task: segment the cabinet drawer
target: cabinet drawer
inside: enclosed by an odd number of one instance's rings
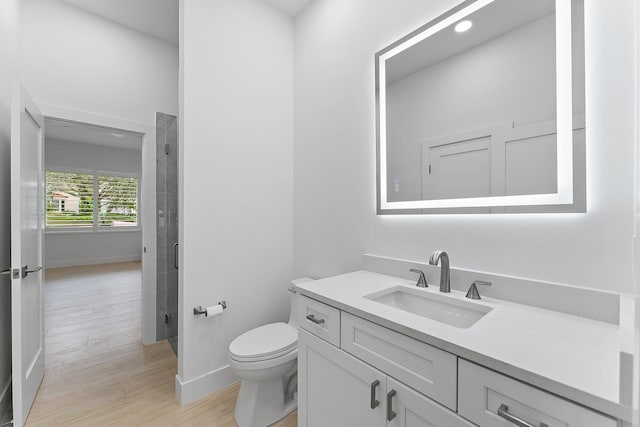
[[[617,421],[523,383],[459,358],[459,387],[458,410],[459,414],[475,423],[484,427],[509,427],[519,424],[507,421],[508,416],[514,416],[536,427],[546,425],[550,427],[617,427]],[[498,412],[500,407],[504,416],[499,416]]]
[[[341,327],[341,344],[343,349],[411,387],[454,411],[456,410],[457,376],[457,357],[444,351],[401,334],[344,312],[342,312]]]
[[[298,299],[298,322],[299,326],[339,348],[340,345],[340,311],[335,308],[304,296],[300,295]]]

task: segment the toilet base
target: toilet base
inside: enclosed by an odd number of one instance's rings
[[[241,383],[239,395],[236,404],[234,414],[235,420],[239,427],[265,427],[270,425],[285,417],[297,408],[297,401],[294,397],[285,402],[283,378],[279,377],[272,380],[255,382],[243,380]]]

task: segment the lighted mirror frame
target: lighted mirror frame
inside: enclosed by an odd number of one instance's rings
[[[572,111],[572,79],[571,0],[556,0],[556,90],[557,124],[557,193],[545,194],[483,197],[389,202],[387,195],[386,84],[386,61],[394,56],[489,4],[495,0],[468,0],[379,52],[375,56],[376,79],[377,163],[377,211],[378,215],[404,213],[408,214],[423,213],[423,209],[486,207],[538,206],[549,205],[571,205],[574,201]]]

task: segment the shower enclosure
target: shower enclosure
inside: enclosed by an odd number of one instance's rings
[[[167,339],[173,349],[177,354],[178,327],[178,186],[177,180],[178,158],[177,117],[157,112],[156,117],[156,179],[157,251],[157,281],[156,304],[156,337],[158,341]]]

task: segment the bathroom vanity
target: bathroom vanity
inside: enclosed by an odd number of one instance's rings
[[[631,411],[621,403],[620,325],[488,297],[475,301],[465,298],[465,292],[440,293],[436,285],[419,289],[412,280],[362,270],[297,286],[299,326],[299,426],[469,426],[606,427],[625,426]]]

